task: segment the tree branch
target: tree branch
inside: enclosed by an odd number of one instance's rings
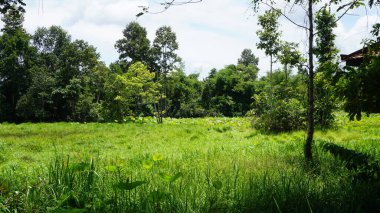
[[[138,17],[146,13],[151,14],[157,14],[162,13],[166,11],[172,6],[179,6],[187,4],[193,4],[202,2],[204,0],[189,0],[183,1],[172,0],[168,1],[165,1],[159,4],[162,5],[164,8],[162,10],[155,12],[153,12],[149,11],[149,6],[141,6],[143,10],[143,11],[136,15]]]
[[[335,23],[337,23],[343,16],[347,14],[350,9],[352,9],[352,6],[356,4],[358,1],[359,3],[359,0],[355,0],[351,3],[349,3],[340,7],[339,7],[337,11],[338,11],[346,7],[348,8],[344,11],[344,13],[339,16],[336,20]]]
[[[279,9],[280,14],[293,24],[297,26],[306,30],[308,30],[308,28],[304,26],[297,23],[291,19],[280,10]],[[272,9],[276,9],[276,8],[269,4],[265,2],[261,2]]]
[[[348,12],[348,11],[352,9],[352,6],[359,2],[361,0],[355,0],[351,2],[339,7],[337,10],[338,11],[343,9],[346,8],[344,12],[336,19],[334,23],[336,23],[344,17]],[[325,7],[322,7],[319,11],[325,8],[327,6],[323,6]],[[315,35],[319,32],[318,31],[313,34]]]

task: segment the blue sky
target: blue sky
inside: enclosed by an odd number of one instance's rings
[[[205,0],[201,3],[174,7],[163,13],[155,15],[146,14],[137,20],[142,25],[147,28],[149,40],[153,41],[155,32],[160,26],[167,25],[171,26],[176,33],[180,47],[178,54],[184,60],[187,73],[200,73],[204,78],[212,67],[221,68],[226,65],[236,63],[241,51],[245,48],[250,48],[260,58],[259,67],[261,76],[269,69],[269,60],[261,50],[257,50],[256,45],[258,41],[256,37],[257,25],[257,15],[250,8],[249,0]],[[129,22],[136,20],[135,15],[141,10],[140,5],[150,5],[152,10],[160,10],[157,0],[80,0],[28,0],[25,19],[25,27],[29,33],[33,33],[37,27],[42,26],[60,25],[71,34],[74,39],[83,39],[96,47],[101,56],[102,60],[108,64],[118,59],[118,54],[114,47],[115,42],[122,37],[122,31]],[[372,24],[379,21],[378,16],[378,8],[367,11],[368,16],[364,16],[367,12],[363,9],[353,11],[338,23],[338,27],[335,31],[337,35],[337,45],[342,53],[348,53],[360,48],[360,43],[362,39],[369,35]],[[301,51],[306,53],[306,32],[293,26],[284,19],[280,19],[281,29],[283,33],[283,40],[291,41],[299,43]],[[300,11],[293,10],[289,15],[302,24],[304,20],[304,14]]]

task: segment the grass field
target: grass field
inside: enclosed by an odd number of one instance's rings
[[[380,209],[380,191],[377,164],[380,159],[380,115],[374,115],[359,122],[348,122],[345,117],[339,116],[337,127],[332,130],[316,133],[314,152],[315,161],[311,166],[303,161],[303,144],[306,136],[305,132],[298,132],[275,135],[261,134],[250,127],[250,119],[241,118],[167,119],[163,125],[158,125],[149,120],[140,123],[118,124],[79,123],[29,124],[0,124],[0,212],[200,212],[363,212]],[[368,157],[367,165],[375,165],[372,167],[350,167],[350,160],[344,161],[327,151],[323,146],[327,143],[333,143],[340,147],[354,151],[356,155]],[[371,175],[360,176],[364,172]]]

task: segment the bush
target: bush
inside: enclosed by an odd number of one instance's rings
[[[272,109],[266,110],[264,111],[253,120],[253,127],[261,131],[275,133],[292,131],[301,129],[305,127],[306,121],[306,111],[302,104],[299,100],[295,99],[291,99],[287,100],[278,100],[273,103]]]

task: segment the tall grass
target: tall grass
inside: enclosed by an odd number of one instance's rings
[[[371,156],[378,161],[378,141],[380,136],[376,130],[380,125],[380,118],[376,115],[361,122],[349,123],[343,121],[337,129],[325,132],[318,132],[315,149],[315,162],[312,166],[303,161],[302,151],[304,132],[274,135],[262,135],[249,127],[249,121],[242,119],[221,119],[171,120],[164,125],[144,124],[72,124],[68,123],[44,124],[0,125],[0,147],[4,161],[0,162],[0,212],[198,212],[367,212],[380,208],[379,183],[375,181],[357,180],[355,171],[347,169],[347,163],[325,151],[322,141],[329,141]]]

